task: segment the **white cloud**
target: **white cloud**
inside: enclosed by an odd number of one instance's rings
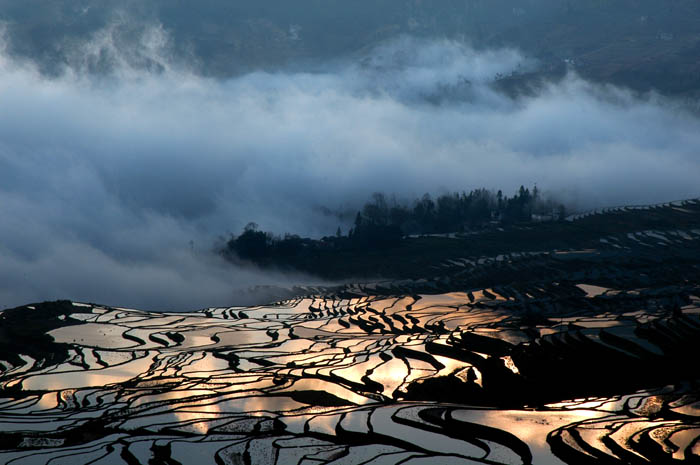
[[[318,215],[315,206],[358,206],[375,190],[411,197],[430,191],[488,187],[514,191],[519,185],[533,183],[588,206],[664,201],[700,195],[697,180],[700,169],[700,120],[681,106],[657,96],[641,99],[622,89],[592,85],[571,74],[563,82],[543,87],[535,96],[512,99],[492,89],[493,77],[537,66],[511,49],[479,53],[456,41],[401,38],[380,47],[362,59],[318,66],[323,71],[254,73],[227,80],[206,79],[167,59],[167,39],[158,27],[134,39],[139,51],[122,50],[107,31],[75,49],[108,57],[112,66],[107,73],[93,74],[90,66],[77,65],[60,77],[44,77],[29,64],[0,57],[0,238],[0,307],[49,298],[68,297],[132,305],[186,308],[224,302],[235,284],[288,283],[288,278],[221,267],[202,255],[217,235],[238,231],[251,220],[267,229],[317,235],[335,232],[338,220]],[[200,257],[188,255],[190,239],[200,248]]]

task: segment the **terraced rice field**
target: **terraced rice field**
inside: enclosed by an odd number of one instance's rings
[[[264,306],[211,308],[189,313],[156,313],[66,301],[29,305],[0,313],[0,463],[139,464],[422,464],[699,463],[700,447],[700,231],[689,229],[646,230],[602,239],[596,248],[504,254],[492,257],[457,257],[433,266],[430,279],[351,284],[327,289],[297,289],[299,297]]]

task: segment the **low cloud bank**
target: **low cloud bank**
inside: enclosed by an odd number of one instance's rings
[[[185,309],[234,303],[234,289],[256,284],[284,285],[312,280],[226,266],[209,252],[217,236],[239,231],[251,220],[267,230],[319,236],[335,232],[339,219],[319,213],[319,206],[349,210],[362,204],[376,190],[411,198],[426,193],[482,187],[512,189],[533,183],[582,208],[631,203],[650,203],[700,196],[697,179],[700,172],[700,119],[678,104],[653,95],[642,99],[623,89],[593,85],[571,73],[560,83],[546,85],[533,96],[513,99],[494,90],[493,79],[536,68],[536,64],[512,49],[477,52],[455,41],[398,38],[352,60],[316,65],[313,72],[254,73],[227,80],[208,79],[188,70],[187,64],[169,59],[168,40],[162,28],[150,28],[137,41],[137,49],[121,50],[110,38],[109,29],[76,47],[78,59],[58,77],[44,77],[32,63],[0,58],[0,308],[45,299],[62,298],[158,309]]]

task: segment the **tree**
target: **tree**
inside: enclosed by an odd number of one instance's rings
[[[435,213],[435,204],[430,195],[426,193],[419,201],[417,201],[413,209],[413,214],[416,221],[422,226],[423,232],[432,232],[433,228]]]
[[[378,225],[386,225],[389,221],[389,211],[385,196],[381,193],[377,192],[372,195],[372,201],[365,204],[362,211],[362,216],[366,219],[369,224]]]
[[[559,204],[557,208],[557,216],[559,221],[564,221],[566,217],[566,209],[564,205],[563,204]]]
[[[262,258],[268,255],[269,251],[269,245],[271,238],[269,234],[258,230],[258,224],[251,222],[246,225],[242,234],[236,238],[229,241],[229,248],[233,249],[240,258],[254,260]]]
[[[361,213],[358,210],[354,223],[354,231],[357,233],[362,227],[363,222]]]

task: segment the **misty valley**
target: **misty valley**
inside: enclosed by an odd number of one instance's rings
[[[234,0],[0,0],[0,465],[136,465],[369,465],[480,464],[489,465],[700,464],[700,69],[700,3],[695,0],[440,0]]]

